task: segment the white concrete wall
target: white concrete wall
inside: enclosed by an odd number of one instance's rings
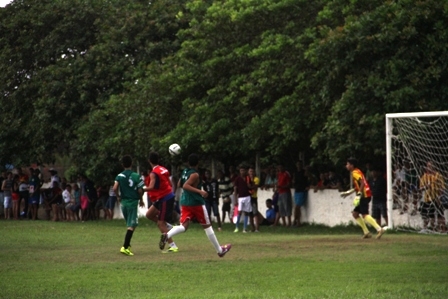
[[[313,190],[309,191],[307,202],[302,208],[302,222],[326,225],[332,227],[338,225],[346,225],[355,222],[351,214],[353,207],[352,203],[354,195],[346,198],[341,198],[337,190],[329,189],[314,192]],[[403,225],[406,226],[418,228],[422,227],[422,222],[420,214],[413,216],[407,213],[400,215],[398,210],[393,210],[393,217],[394,227]],[[271,198],[273,194],[272,190],[258,190],[258,207],[260,212],[265,216],[266,208],[265,203],[266,199]],[[119,204],[116,204],[114,218],[119,219],[123,218]],[[143,208],[139,208],[139,217],[144,217],[148,208]],[[146,195],[144,200],[146,204]]]

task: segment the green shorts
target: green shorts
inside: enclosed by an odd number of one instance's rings
[[[134,227],[134,228],[138,226],[138,200],[129,200],[123,199],[121,202],[121,210],[125,219],[127,227]]]

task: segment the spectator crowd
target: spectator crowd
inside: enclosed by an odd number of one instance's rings
[[[206,208],[210,218],[214,220],[220,231],[226,219],[235,225],[235,232],[239,232],[242,221],[242,232],[258,232],[261,226],[277,226],[298,227],[302,226],[301,209],[306,203],[308,192],[318,192],[325,189],[346,190],[350,188],[349,175],[341,176],[336,169],[330,167],[315,174],[311,167],[298,161],[293,169],[287,169],[282,165],[272,165],[261,170],[258,178],[253,166],[242,164],[237,167],[232,166],[217,171],[216,178],[208,169],[200,169],[202,188],[207,191]],[[117,197],[113,189],[113,182],[108,185],[97,185],[84,175],[79,175],[75,183],[69,183],[66,178],[60,177],[55,169],[49,169],[47,173],[43,173],[37,168],[30,168],[26,171],[20,167],[10,171],[3,171],[0,176],[0,205],[4,205],[2,219],[23,219],[37,220],[41,214],[45,220],[60,221],[84,221],[104,219],[109,220],[113,219]],[[444,214],[446,207],[442,201],[445,189],[443,178],[429,161],[424,174],[420,178],[410,166],[407,160],[401,166],[397,166],[393,173],[394,186],[393,190],[394,209],[400,209],[400,213],[421,214],[424,224],[423,230],[431,229],[446,232],[445,218]],[[384,171],[367,163],[364,168],[364,173],[372,191],[372,215],[380,225],[382,218],[388,224],[386,201],[387,185]],[[178,205],[181,190],[177,186],[178,176],[177,172],[172,177],[173,191],[176,195],[176,203],[174,209],[174,221],[178,221],[180,210]],[[259,212],[257,190],[272,190],[272,196],[265,201],[264,213]],[[151,171],[141,174],[145,183]],[[148,199],[147,208],[152,203]]]

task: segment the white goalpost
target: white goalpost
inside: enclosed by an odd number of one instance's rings
[[[447,189],[448,185],[448,111],[404,113],[386,114],[386,145],[388,217],[389,223],[389,228],[399,228],[427,232],[439,232],[448,219],[448,208],[444,213],[442,204],[448,197]],[[431,205],[422,206],[423,199],[427,191],[419,186],[421,178],[427,168],[428,163],[432,164],[433,171],[438,172],[441,184],[437,183],[437,197]]]

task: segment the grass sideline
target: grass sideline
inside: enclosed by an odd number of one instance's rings
[[[0,298],[240,298],[439,298],[446,298],[448,291],[448,236],[387,232],[381,240],[360,238],[361,230],[354,226],[330,228],[316,225],[308,225],[300,228],[264,227],[260,233],[233,233],[233,226],[226,224],[222,232],[215,231],[221,244],[232,243],[233,249],[223,258],[219,258],[199,225],[192,225],[189,231],[174,238],[180,249],[178,253],[162,254],[158,248],[159,234],[154,224],[142,218],[132,240],[133,258],[119,253],[125,233],[125,224],[123,220],[76,223],[57,223],[46,221],[0,221],[1,246]]]

